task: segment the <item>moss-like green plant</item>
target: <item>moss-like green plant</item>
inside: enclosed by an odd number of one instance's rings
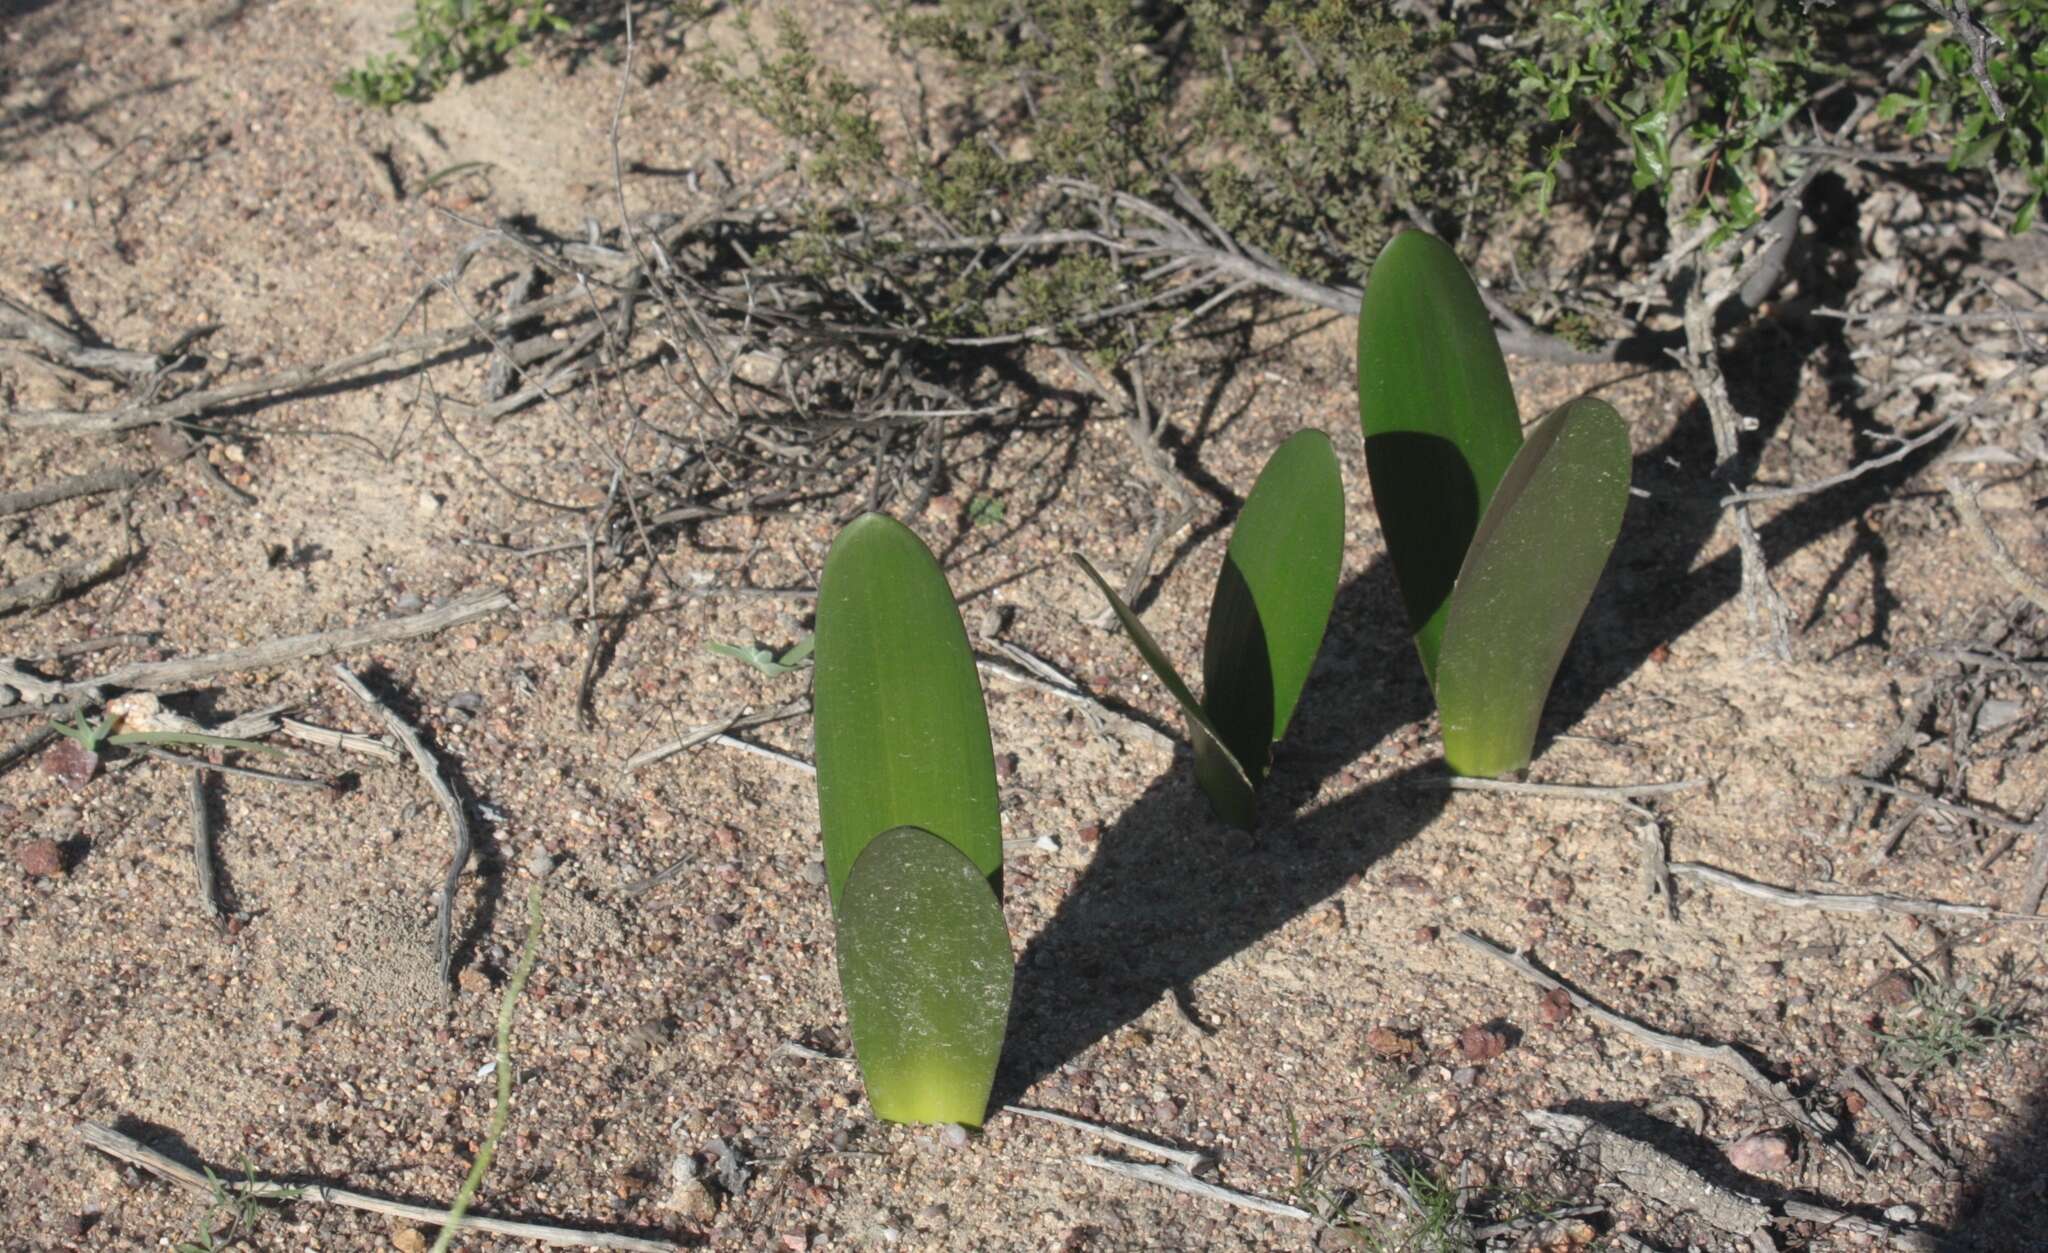
[[[871,513],[848,525],[832,546],[820,582],[816,633],[814,699],[819,810],[836,929],[840,978],[856,1053],[875,1114],[891,1121],[980,1124],[986,1112],[1007,1019],[1013,969],[999,895],[1002,847],[991,739],[974,659],[944,574],[926,546],[906,526]]]
[[[1335,598],[1343,544],[1343,491],[1339,467],[1327,436],[1316,430],[1296,433],[1272,454],[1243,506],[1230,541],[1211,606],[1204,652],[1204,697],[1198,702],[1148,630],[1084,556],[1075,558],[1105,596],[1151,669],[1170,690],[1188,722],[1198,781],[1220,819],[1247,830],[1255,824],[1256,792],[1268,773],[1273,745],[1285,734],[1320,645]]]
[[[1526,767],[1550,686],[1618,535],[1627,498],[1630,450],[1626,423],[1604,402],[1581,397],[1538,421],[1524,440],[1506,368],[1478,292],[1450,247],[1423,232],[1397,235],[1373,267],[1362,304],[1359,331],[1359,402],[1373,496],[1425,673],[1435,692],[1442,720],[1446,762],[1459,775],[1494,776]]]

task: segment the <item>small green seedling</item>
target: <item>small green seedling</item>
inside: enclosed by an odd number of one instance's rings
[[[1530,761],[1541,712],[1563,657],[1616,540],[1628,494],[1630,448],[1626,424],[1608,404],[1588,398],[1574,399],[1536,423],[1524,440],[1505,364],[1476,288],[1452,249],[1428,234],[1410,230],[1391,241],[1373,268],[1362,302],[1359,331],[1359,404],[1373,496],[1423,666],[1441,713],[1446,762],[1456,774],[1489,777],[1520,770]]]
[[[1270,457],[1239,514],[1211,604],[1203,661],[1204,695],[1199,703],[1147,629],[1084,556],[1075,559],[1105,596],[1148,665],[1171,692],[1188,722],[1197,780],[1220,819],[1248,831],[1255,825],[1257,789],[1268,775],[1273,746],[1285,733],[1320,645],[1333,604],[1341,568],[1344,508],[1341,475],[1329,438],[1318,431],[1302,431],[1285,441]]]
[[[113,732],[113,719],[104,716],[95,718],[81,712],[70,722],[52,720],[51,728],[76,743],[87,752],[97,752],[103,743],[117,746],[140,745],[187,746],[239,749],[274,756],[284,756],[279,750],[252,740],[181,731],[139,732]]]
[[[757,644],[743,645],[712,641],[703,646],[712,654],[740,661],[770,677],[777,677],[808,666],[815,646],[815,635],[807,635],[779,654],[773,650]]]
[[[973,654],[942,568],[914,533],[889,517],[869,513],[846,526],[830,550],[819,585],[813,691],[819,812],[849,1027],[872,1107],[890,1121],[980,1125],[986,1113],[1005,1030],[1012,983],[1010,942],[999,899],[1002,846],[993,750]]]

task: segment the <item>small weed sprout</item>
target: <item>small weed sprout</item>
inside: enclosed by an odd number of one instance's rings
[[[1298,1205],[1317,1215],[1336,1237],[1352,1247],[1379,1253],[1444,1253],[1471,1248],[1470,1228],[1457,1190],[1400,1155],[1386,1151],[1370,1138],[1353,1139],[1321,1152],[1304,1147],[1291,1109],[1288,1114],[1288,1143],[1293,1173],[1290,1197]],[[1359,1190],[1329,1181],[1333,1168],[1355,1154],[1368,1158],[1388,1185],[1401,1193],[1411,1220],[1394,1228],[1374,1228],[1352,1212],[1360,1196]]]
[[[207,1168],[204,1172],[212,1188],[211,1204],[195,1229],[193,1238],[174,1245],[175,1253],[216,1253],[244,1242],[259,1222],[266,1202],[281,1203],[298,1199],[302,1189],[275,1185],[258,1185],[253,1164],[245,1157],[243,1161],[244,1187],[232,1189]]]
[[[815,635],[806,635],[780,653],[763,645],[711,642],[704,645],[706,651],[718,656],[740,661],[769,677],[776,677],[810,666],[815,644]]]
[[[1985,1055],[1994,1047],[2031,1037],[2019,1024],[2020,1017],[2015,1006],[1992,999],[1970,981],[1926,982],[1915,990],[1913,1003],[1897,1027],[1886,1031],[1883,1037],[1885,1056],[1915,1076],[1953,1068]]]

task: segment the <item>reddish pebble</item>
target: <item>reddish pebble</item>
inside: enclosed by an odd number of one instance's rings
[[[1080,828],[1076,836],[1083,844],[1094,844],[1099,841],[1101,833],[1101,825],[1091,823]]]
[[[1560,987],[1547,992],[1539,1004],[1539,1018],[1545,1025],[1554,1026],[1561,1025],[1569,1019],[1574,1011],[1574,1005],[1568,992]]]
[[[1508,1049],[1508,1039],[1503,1032],[1489,1027],[1475,1024],[1466,1028],[1458,1037],[1457,1043],[1460,1054],[1470,1061],[1484,1061],[1499,1057]]]
[[[1773,1132],[1764,1132],[1745,1137],[1728,1146],[1726,1156],[1730,1164],[1738,1170],[1754,1175],[1764,1175],[1777,1173],[1790,1166],[1792,1158],[1790,1146],[1785,1137]]]
[[[1414,941],[1421,944],[1434,943],[1438,938],[1440,933],[1438,927],[1431,925],[1426,925],[1417,928],[1413,934]]]
[[[22,871],[31,877],[49,877],[62,874],[65,868],[62,850],[56,842],[48,839],[38,839],[19,845],[16,850],[16,859]]]
[[[995,758],[995,768],[997,776],[1000,780],[1008,780],[1014,776],[1018,768],[1019,760],[1015,753],[1004,753]]]

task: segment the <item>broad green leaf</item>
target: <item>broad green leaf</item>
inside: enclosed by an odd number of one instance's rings
[[[1506,367],[1478,291],[1450,247],[1424,232],[1411,231],[1395,236],[1375,263],[1362,299],[1359,326],[1359,404],[1373,498],[1427,678],[1434,684],[1448,598],[1480,518],[1522,442],[1516,406]]]
[[[1104,595],[1148,666],[1170,691],[1188,723],[1197,781],[1220,819],[1242,829],[1252,830],[1255,820],[1255,795],[1250,777],[1224,741],[1145,625],[1112,589],[1086,558],[1076,553],[1075,560]]]
[[[1256,786],[1266,775],[1272,747],[1285,733],[1318,651],[1334,601],[1342,562],[1344,506],[1341,473],[1328,437],[1318,430],[1299,431],[1275,450],[1261,472],[1236,521],[1211,606],[1203,662],[1203,710],[1225,744]]]
[[[868,842],[846,878],[836,919],[838,965],[853,1044],[874,1113],[889,1121],[980,1125],[986,1112],[1007,1023],[1014,965],[1002,909],[981,867],[948,842],[915,826],[893,828]]]
[[[1527,765],[1551,684],[1617,538],[1628,495],[1630,448],[1626,424],[1607,403],[1584,398],[1570,402],[1540,421],[1504,477],[1470,547],[1449,606],[1436,681],[1446,761],[1454,773],[1489,778]]]
[[[813,691],[818,799],[830,888],[835,905],[854,861],[870,840],[896,826],[915,825],[951,843],[992,878],[1001,867],[1001,837],[992,745],[974,658],[944,574],[928,549],[907,527],[881,514],[867,514],[846,526],[828,554],[819,587]]]

